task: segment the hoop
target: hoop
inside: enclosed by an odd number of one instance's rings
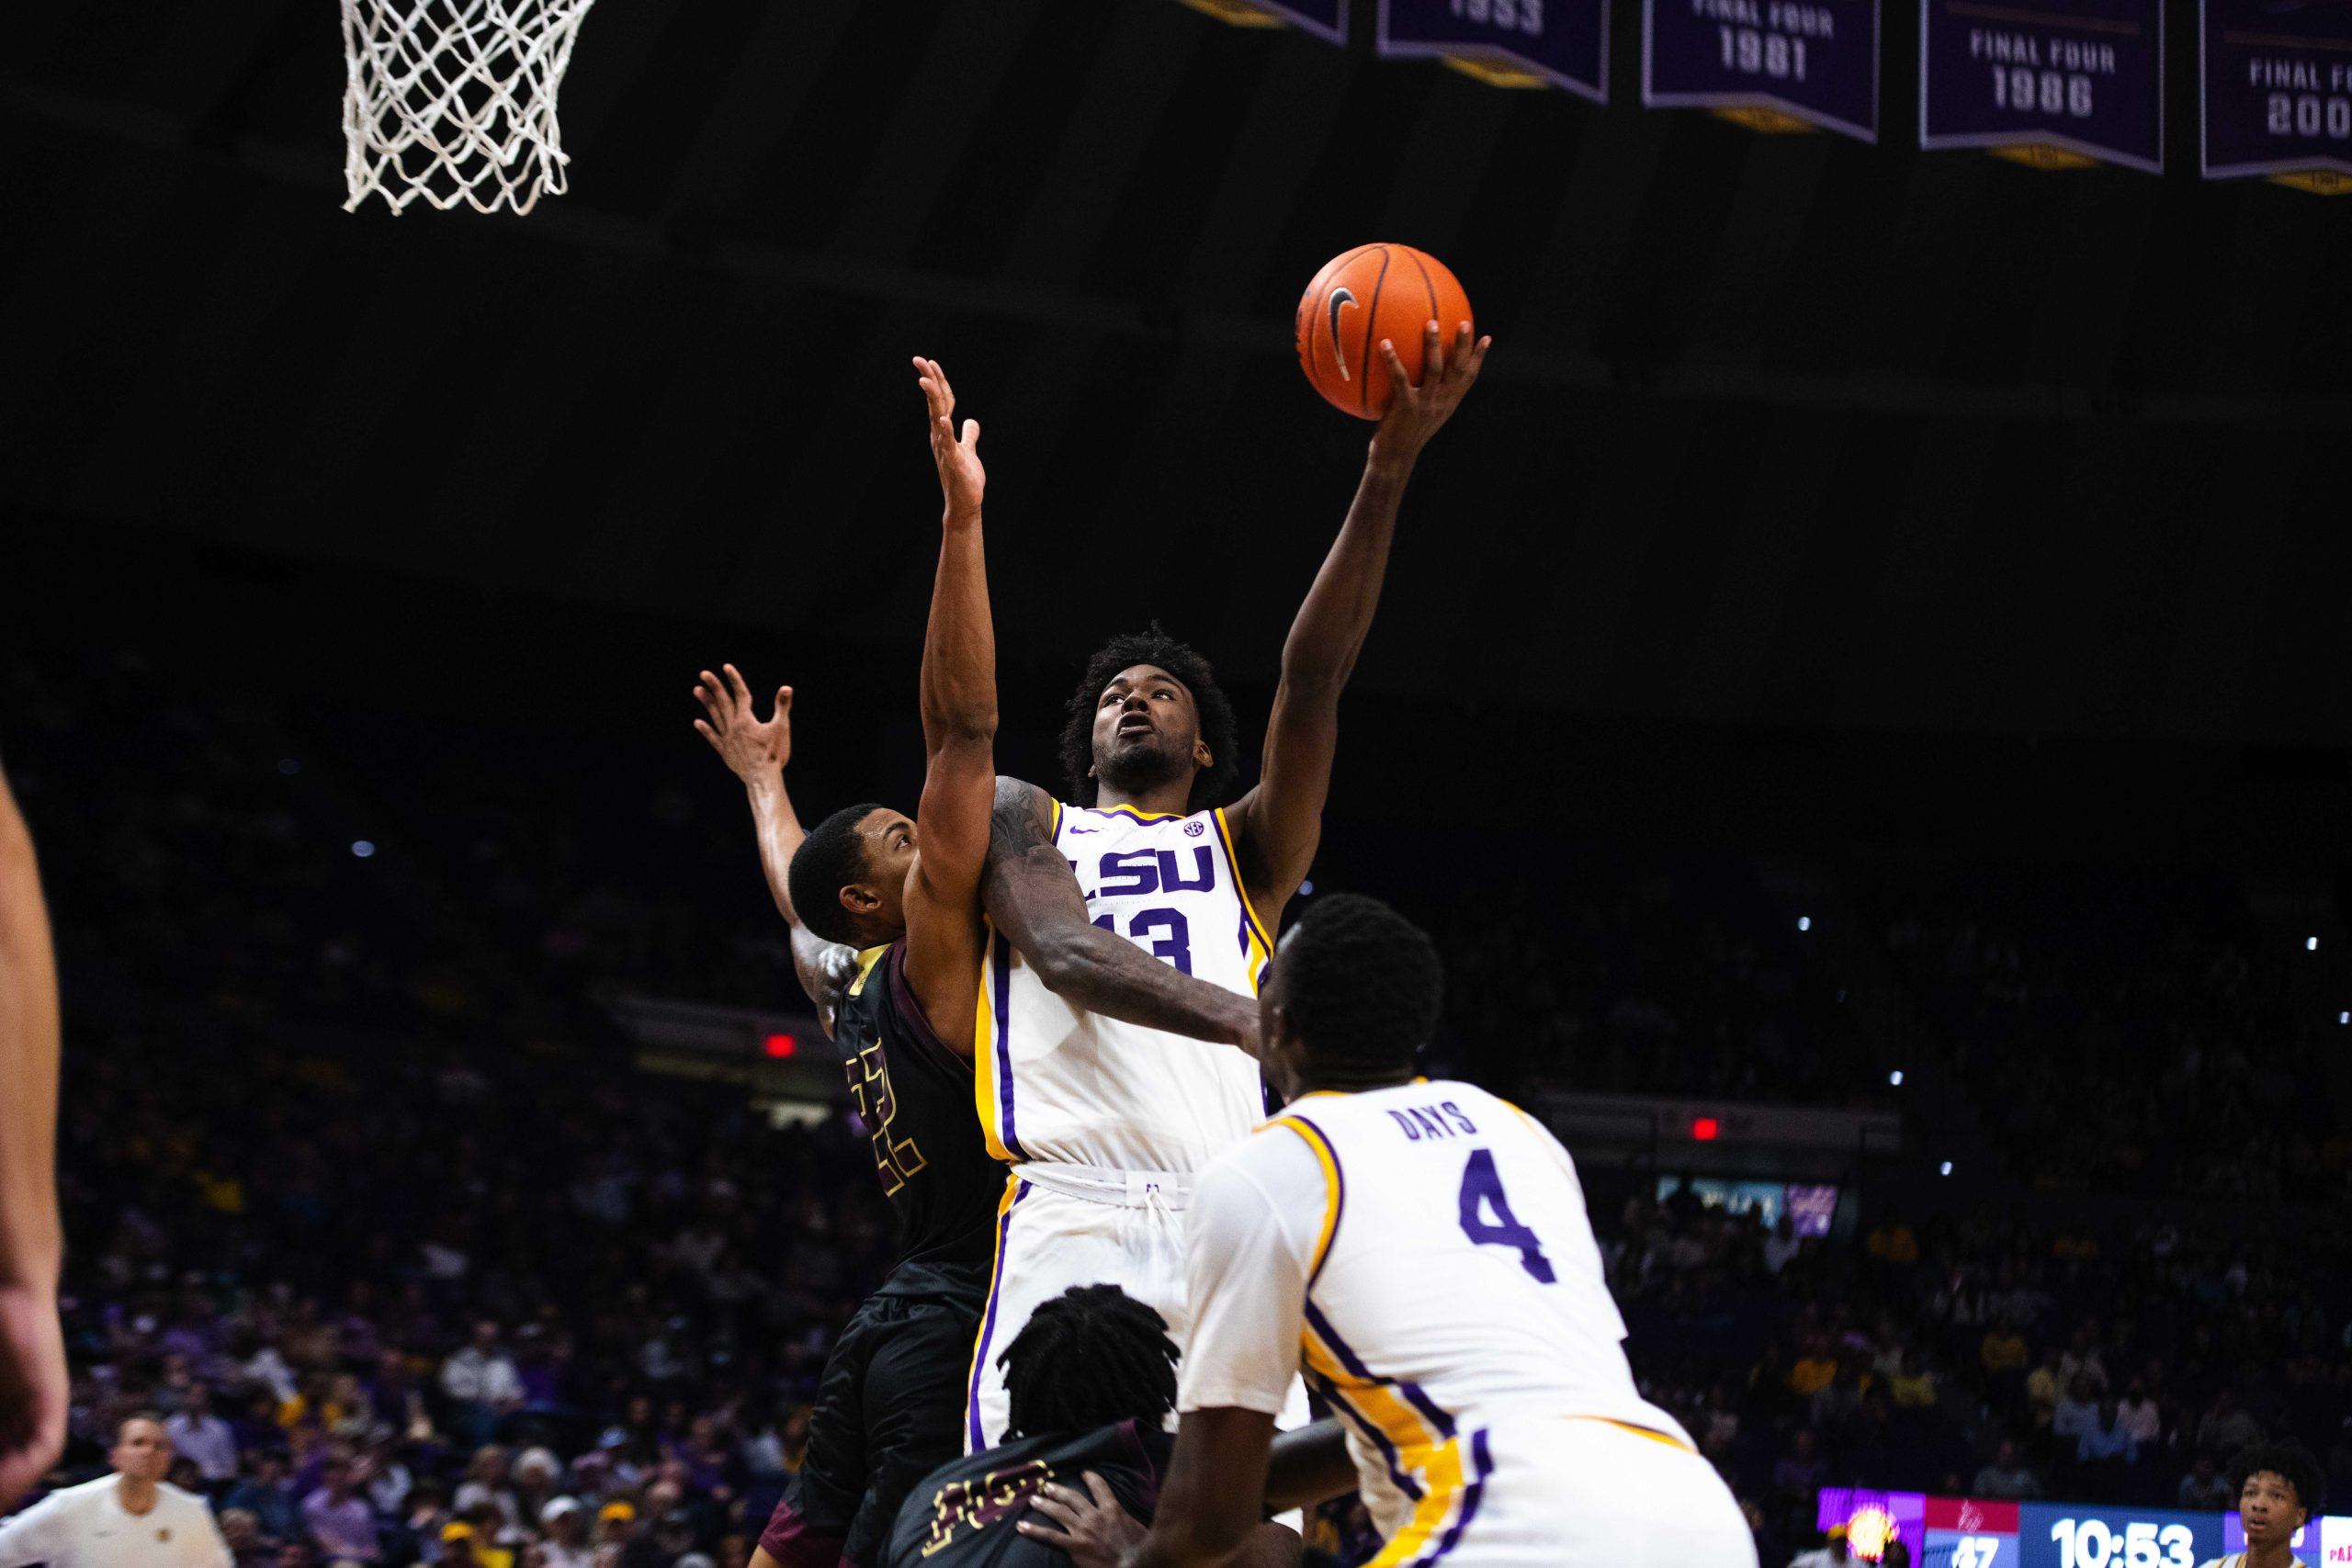
[[[581,22],[594,0],[341,0],[347,76],[345,107],[346,210],[355,210],[369,195],[380,195],[395,214],[418,198],[443,211],[463,203],[486,214],[503,208],[527,215],[542,194],[562,193],[568,159],[560,146],[556,101]]]

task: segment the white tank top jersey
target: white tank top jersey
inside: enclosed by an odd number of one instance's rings
[[[1188,1217],[1187,1281],[1195,1324],[1181,1373],[1180,1411],[1232,1406],[1272,1413],[1297,1369],[1341,1416],[1366,1503],[1385,1536],[1442,1529],[1456,1501],[1485,1483],[1485,1429],[1505,1421],[1595,1417],[1690,1447],[1684,1429],[1639,1393],[1621,1344],[1626,1329],[1609,1291],[1574,1163],[1555,1138],[1512,1105],[1464,1082],[1424,1081],[1374,1091],[1306,1094],[1204,1174]]]
[[[1076,1010],[1048,990],[1028,962],[991,929],[984,961],[975,1042],[976,1100],[989,1150],[1001,1160],[1092,1167],[1106,1171],[1190,1174],[1246,1137],[1266,1114],[1260,1069],[1254,1059],[1234,1047],[1188,1039]],[[1196,978],[1251,996],[1272,947],[1239,883],[1229,824],[1220,809],[1182,816],[1071,807],[1056,801],[1055,842],[1073,867],[1095,922]]]

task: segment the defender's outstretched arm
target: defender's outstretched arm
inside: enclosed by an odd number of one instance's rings
[[[1356,494],[1342,527],[1306,595],[1286,639],[1257,785],[1229,810],[1244,877],[1254,904],[1271,930],[1309,869],[1317,844],[1337,739],[1338,703],[1370,628],[1385,577],[1398,506],[1419,452],[1453,412],[1478,376],[1491,340],[1471,341],[1467,321],[1460,324],[1449,354],[1441,340],[1439,322],[1430,321],[1424,333],[1425,379],[1418,388],[1408,379],[1391,343],[1380,344],[1396,394],[1374,434]]]
[[[6,1509],[55,1463],[63,1445],[68,1401],[68,1380],[57,1300],[63,1246],[55,1180],[55,1140],[61,1033],[54,954],[34,845],[4,773],[0,772],[0,1083],[7,1087],[0,1096],[0,1510]]]
[[[994,646],[982,529],[985,471],[978,456],[978,422],[967,419],[957,434],[953,389],[937,361],[914,360],[929,411],[931,446],[944,496],[940,550],[922,656],[919,698],[926,752],[926,775],[916,819],[916,857],[905,888],[907,981],[939,1038],[967,1050],[973,1032],[981,942],[976,900],[988,851],[994,785],[993,743],[997,723]]]
[[[855,971],[855,951],[816,936],[800,922],[792,905],[788,886],[788,866],[806,835],[786,791],[784,773],[791,753],[790,710],[794,689],[779,687],[770,718],[759,720],[748,685],[732,663],[722,665],[723,679],[707,670],[700,671],[695,694],[707,714],[694,725],[745,785],[764,877],[778,909],[787,925],[796,975],[819,1012],[820,1022],[831,1037],[840,996]]]

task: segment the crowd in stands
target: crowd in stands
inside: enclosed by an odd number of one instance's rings
[[[2192,1199],[2352,1202],[2352,1134],[2339,1111],[2346,1086],[2339,1011],[2310,979],[2320,962],[2300,929],[2259,926],[2227,885],[2092,876],[2030,876],[2008,873],[1938,886],[1932,904],[1910,889],[1888,925],[1887,952],[2021,1179],[2045,1188]]]
[[[1808,1238],[1704,1206],[1679,1188],[1662,1202],[1636,1194],[1602,1235],[1635,1366],[1656,1398],[1678,1414],[1751,1508],[1770,1563],[1814,1540],[1814,1495],[1820,1485],[1866,1485],[1996,1498],[2047,1498],[2196,1508],[2228,1507],[2227,1460],[2256,1439],[2298,1440],[2320,1458],[2336,1498],[2352,1497],[2352,1240],[2340,1233],[2271,1231],[2243,1222],[2197,1230],[2145,1219],[2114,1227],[2057,1226],[1985,1209],[1919,1224],[1885,1214],[1851,1239]]]
[[[9,764],[42,843],[56,909],[70,1030],[61,1160],[72,1249],[65,1302],[75,1399],[64,1479],[100,1473],[115,1421],[145,1408],[167,1419],[179,1483],[211,1498],[241,1564],[430,1563],[463,1568],[703,1568],[741,1563],[801,1456],[808,1401],[831,1337],[888,1259],[888,1220],[847,1113],[816,1125],[774,1126],[729,1087],[643,1076],[587,1000],[597,981],[693,987],[695,948],[607,880],[538,868],[584,851],[534,818],[527,791],[459,793],[440,859],[410,850],[405,875],[352,854],[336,793],[268,712],[177,694],[121,656],[76,677],[0,665]],[[1813,1488],[1830,1483],[2220,1507],[2228,1453],[2256,1436],[2294,1436],[2319,1455],[2339,1502],[2352,1493],[2352,1267],[2340,1229],[2270,1230],[2257,1214],[2056,1223],[1995,1206],[1928,1219],[1866,1206],[1855,1233],[1805,1240],[1596,1164],[1586,1178],[1637,1373],[1736,1485],[1773,1568],[1813,1540]],[[2147,961],[1972,912],[1896,925],[1894,965],[1973,1085],[2021,1071],[2032,1083],[1981,1103],[2024,1109],[2000,1129],[2018,1166],[2070,1186],[2312,1201],[2340,1191],[2343,1151],[2301,1131],[2258,1046],[2292,1011],[2250,947],[2205,944]],[[1510,1039],[1588,1088],[1847,1101],[1861,1048],[1840,1031],[1831,982],[1765,931],[1733,882],[1630,863],[1591,869],[1555,904],[1427,909],[1451,962],[1450,1050],[1479,1072],[1474,1040]],[[789,986],[772,929],[760,929],[701,972],[722,1001],[766,1001]],[[651,792],[640,808],[713,842],[741,831],[725,788],[689,805]],[[1375,1546],[1361,1509],[1335,1505],[1314,1523],[1312,1562],[1359,1563]],[[2129,1090],[2116,1126],[2085,1095],[2088,1077]],[[2095,1135],[2051,1139],[2050,1115],[2090,1117]],[[2272,1149],[2245,1133],[2284,1116],[2291,1131]]]

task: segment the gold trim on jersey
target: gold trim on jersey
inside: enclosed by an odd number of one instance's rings
[[[1320,1130],[1300,1118],[1284,1116],[1266,1123],[1267,1128],[1285,1128],[1298,1134],[1307,1145],[1320,1166],[1326,1190],[1324,1213],[1317,1241],[1311,1258],[1307,1279],[1310,1288],[1319,1273],[1332,1244],[1342,1207],[1343,1189],[1336,1155]]]
[[[1564,1417],[1567,1419],[1595,1422],[1614,1427],[1639,1438],[1661,1444],[1685,1453],[1697,1454],[1695,1449],[1670,1435],[1647,1427],[1607,1416],[1589,1415],[1577,1415]]]
[[[1243,911],[1246,926],[1252,940],[1247,967],[1253,994],[1258,990],[1258,975],[1272,956],[1272,942],[1250,897],[1239,864],[1234,837],[1224,808],[1218,807],[1210,811],[1234,881],[1235,893]]]
[[[1081,810],[1099,815],[1123,816],[1139,823],[1181,820],[1190,814],[1182,812],[1150,813],[1130,806],[1122,806],[1114,807],[1072,807],[1073,810]]]
[[[1385,1383],[1351,1373],[1309,1324],[1301,1322],[1302,1350],[1307,1366],[1329,1385],[1335,1396],[1350,1405],[1364,1422],[1377,1428],[1396,1451],[1398,1468],[1410,1472],[1420,1470],[1446,1441],[1396,1391]]]
[[[1406,1524],[1365,1568],[1389,1568],[1413,1560],[1456,1513],[1465,1492],[1460,1439],[1451,1439],[1439,1446],[1420,1471],[1427,1489]]]
[[[975,1105],[987,1152],[996,1159],[1011,1164],[1014,1157],[1002,1140],[995,1055],[995,1018],[991,995],[995,944],[994,924],[984,917],[980,974],[976,1009],[972,1059],[975,1070]]]
[[[1009,1171],[1006,1184],[998,1210],[990,1274],[979,1320],[976,1327],[973,1351],[967,1372],[967,1418],[976,1423],[978,1419],[976,1403],[980,1379],[981,1359],[992,1325],[992,1313],[1001,1281],[1009,1229],[1007,1220],[1021,1189],[1021,1178]]]
[[[888,943],[861,951],[857,955],[858,968],[854,978],[845,993],[851,997],[860,996],[872,971],[888,950]]]

